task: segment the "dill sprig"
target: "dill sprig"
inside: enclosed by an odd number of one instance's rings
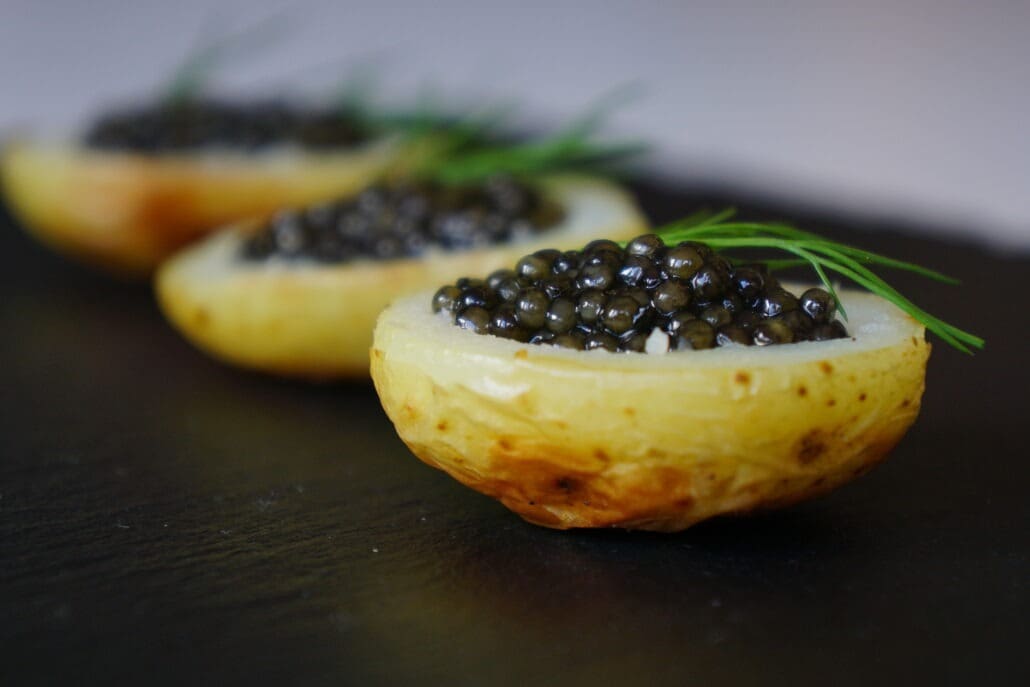
[[[427,161],[419,171],[420,175],[447,185],[457,185],[474,183],[496,175],[505,175],[520,178],[531,178],[550,173],[578,171],[589,171],[595,173],[612,173],[622,163],[645,152],[649,147],[638,141],[607,143],[596,140],[597,132],[612,109],[626,99],[609,96],[591,108],[583,115],[552,134],[531,141],[472,145],[453,148]]]
[[[247,57],[257,50],[266,49],[268,45],[282,39],[290,28],[290,24],[277,14],[233,33],[227,33],[220,30],[209,31],[198,39],[196,47],[186,56],[173,73],[163,91],[163,99],[174,106],[187,103],[202,95],[221,66],[233,58]]]
[[[503,137],[502,128],[514,110],[513,104],[501,103],[468,107],[461,113],[441,95],[430,89],[424,89],[411,105],[384,106],[376,102],[377,81],[374,72],[359,69],[346,79],[330,103],[340,114],[370,131],[400,135],[412,140],[430,137],[435,138],[437,155],[446,155],[471,146],[481,146]]]
[[[667,244],[696,240],[718,251],[747,250],[766,250],[783,252],[796,256],[788,260],[762,260],[771,270],[806,265],[813,269],[836,303],[845,321],[847,316],[828,273],[840,275],[892,303],[918,321],[948,344],[965,353],[972,353],[972,349],[982,349],[985,343],[983,339],[949,324],[920,308],[869,268],[875,266],[907,271],[938,282],[958,284],[957,280],[930,269],[830,240],[785,224],[733,221],[734,210],[727,210],[717,213],[702,212],[660,228],[657,232]]]

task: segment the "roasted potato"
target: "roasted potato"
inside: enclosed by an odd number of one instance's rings
[[[306,261],[247,262],[239,256],[247,228],[240,227],[219,233],[169,260],[157,273],[156,290],[161,307],[172,324],[200,348],[221,359],[237,365],[278,374],[318,379],[368,377],[368,352],[377,315],[395,298],[471,273],[487,273],[512,262],[519,256],[545,246],[574,247],[595,236],[631,237],[643,231],[647,224],[629,194],[609,182],[587,177],[557,176],[535,181],[543,193],[566,209],[562,223],[541,233],[537,238],[460,252],[435,249],[420,257],[378,261],[365,259],[330,265]]]
[[[554,528],[609,527],[675,531],[716,515],[787,505],[824,493],[869,470],[897,444],[918,415],[929,351],[922,326],[880,297],[865,293],[842,291],[851,338],[763,347],[736,346],[661,354],[586,352],[517,342],[463,330],[430,309],[431,290],[398,301],[380,315],[372,349],[371,372],[379,396],[400,437],[417,456],[469,486],[495,498],[530,522]]]
[[[149,275],[158,263],[181,247],[216,228],[251,217],[263,217],[282,207],[303,205],[335,197],[351,195],[420,152],[396,138],[380,138],[353,148],[318,152],[291,147],[257,152],[199,149],[195,151],[148,154],[93,149],[79,144],[40,143],[23,139],[9,144],[0,157],[0,177],[9,207],[26,229],[46,244],[73,257],[128,276]]]

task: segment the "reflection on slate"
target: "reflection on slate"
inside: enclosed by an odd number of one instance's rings
[[[922,417],[891,458],[872,474],[828,497],[778,513],[711,522],[674,536],[607,531],[562,533],[536,528],[415,460],[396,437],[369,384],[305,386],[224,368],[194,351],[164,324],[146,286],[118,284],[51,255],[19,233],[8,216],[0,217],[0,370],[0,682],[5,684],[214,683],[381,684],[771,684],[1018,683],[1030,678],[1026,641],[1030,462],[1025,449],[1028,320],[1003,299],[1024,290],[1030,261],[915,236],[887,223],[872,229],[779,207],[745,203],[728,193],[684,194],[647,188],[642,201],[658,221],[732,201],[757,217],[791,219],[833,236],[931,265],[965,280],[964,290],[928,285],[908,275],[896,276],[925,306],[988,338],[988,350],[972,359],[936,344]]]

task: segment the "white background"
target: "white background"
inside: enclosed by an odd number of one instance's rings
[[[164,0],[160,2],[0,0],[0,130],[72,126],[109,101],[151,92],[211,23],[238,29],[272,17],[287,27],[284,38],[249,59],[233,62],[221,83],[230,88],[258,88],[284,83],[328,83],[348,60],[372,58],[382,64],[389,89],[400,94],[428,81],[452,93],[479,93],[519,99],[526,114],[548,123],[573,114],[611,86],[640,80],[646,95],[616,116],[613,130],[659,142],[654,167],[678,178],[726,182],[808,202],[875,215],[893,215],[936,224],[942,232],[975,233],[1006,245],[1030,247],[1030,1],[990,2],[815,2],[622,2],[512,1],[501,3],[443,0],[435,2],[309,2]]]

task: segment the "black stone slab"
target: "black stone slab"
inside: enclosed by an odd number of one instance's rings
[[[927,308],[987,337],[988,351],[971,358],[935,345],[922,417],[889,461],[868,476],[827,497],[777,513],[708,523],[676,536],[607,531],[558,533],[526,524],[497,504],[417,461],[396,437],[369,385],[310,386],[228,369],[196,352],[165,325],[146,286],[121,284],[53,256],[21,234],[7,215],[0,216],[0,684],[174,684],[723,685],[1028,684],[1030,472],[1027,294],[1030,257],[1008,257],[964,243],[935,240],[889,220],[860,222],[756,200],[732,191],[644,187],[641,199],[656,219],[668,219],[707,205],[736,204],[754,217],[783,218],[955,274],[967,283],[959,290],[897,277]]]

